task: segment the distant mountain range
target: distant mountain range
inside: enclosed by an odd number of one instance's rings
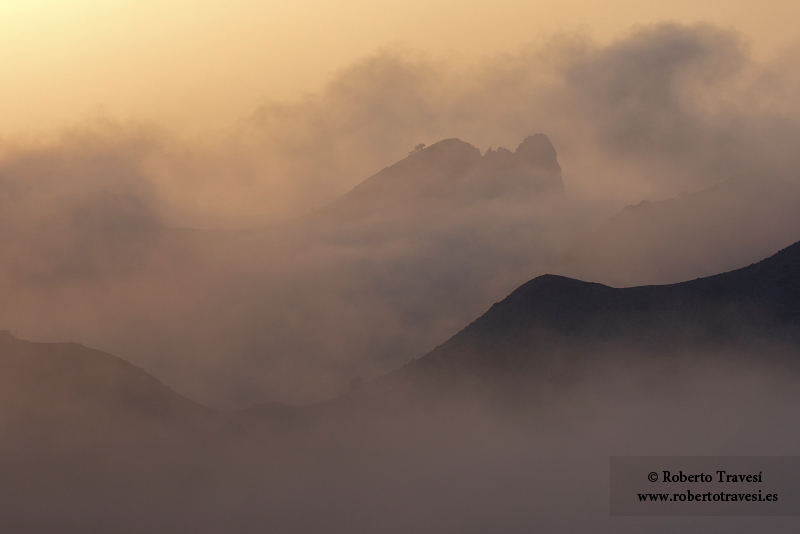
[[[539,133],[526,138],[514,152],[501,147],[481,155],[479,148],[458,139],[447,139],[414,151],[406,158],[359,183],[352,191],[321,209],[313,216],[363,220],[375,214],[388,216],[394,211],[404,216],[432,210],[427,216],[447,216],[449,211],[462,208],[481,209],[483,204],[499,197],[519,201],[531,201],[547,193],[563,194],[564,188],[555,148],[546,135]]]
[[[6,304],[0,311],[0,323],[33,339],[78,341],[111,352],[152,370],[183,393],[218,406],[237,407],[265,397],[296,402],[318,401],[343,391],[353,376],[376,376],[404,363],[407,354],[424,353],[454,333],[489,304],[511,290],[555,258],[562,225],[556,222],[564,211],[564,191],[555,149],[544,134],[527,137],[514,152],[501,148],[482,154],[476,147],[453,138],[420,149],[363,181],[347,194],[312,213],[279,226],[243,231],[169,229],[157,223],[145,204],[133,198],[109,194],[71,198],[67,206],[53,198],[52,219],[36,211],[45,200],[8,196],[8,210],[0,213],[0,296]]]
[[[566,193],[555,148],[544,133],[526,137],[514,151],[501,148],[485,151],[454,138],[415,149],[409,156],[366,179],[348,193],[309,214],[275,227],[242,231],[172,229],[162,226],[146,202],[130,194],[101,193],[67,198],[28,198],[23,187],[0,186],[0,324],[30,339],[81,341],[146,367],[185,395],[216,407],[237,408],[265,398],[290,403],[311,403],[345,392],[351,378],[379,376],[444,342],[488,307],[527,280],[545,272],[619,286],[675,282],[737,268],[800,239],[800,189],[793,183],[762,176],[744,177],[673,199],[630,206],[591,233],[589,219]]]
[[[766,350],[766,354],[792,355],[800,361],[800,241],[761,262],[723,274],[670,285],[618,288],[547,274],[528,281],[456,335],[426,355],[381,378],[352,387],[376,389],[399,379],[458,377],[467,374],[477,379],[500,380],[529,376],[538,381],[572,373],[598,356],[612,354],[671,356],[690,353],[695,358],[720,349],[737,352]],[[224,421],[227,429],[251,425],[255,419],[274,422],[298,410],[275,404],[258,405],[238,412],[220,412],[202,406],[178,394],[141,369],[111,355],[72,343],[35,343],[19,340],[7,332],[0,332],[0,393],[6,411],[13,406],[53,414],[69,409],[116,416],[125,414],[148,420],[193,425]]]
[[[541,427],[584,422],[554,400],[554,394],[599,399],[574,385],[609,380],[611,389],[633,377],[644,377],[644,386],[631,403],[609,404],[611,416],[597,424],[611,435],[620,409],[642,410],[660,447],[665,426],[651,411],[651,388],[678,393],[704,364],[712,381],[732,364],[752,373],[765,366],[788,377],[789,400],[774,422],[764,415],[784,405],[759,392],[732,411],[727,404],[744,397],[736,387],[694,427],[678,402],[659,412],[677,420],[678,441],[693,440],[709,420],[736,420],[730,435],[740,439],[744,420],[774,433],[753,433],[754,440],[777,435],[782,447],[794,446],[794,374],[800,360],[800,194],[794,183],[763,177],[737,178],[705,191],[629,207],[561,254],[581,226],[573,224],[555,150],[544,134],[526,137],[516,150],[481,151],[455,138],[414,150],[409,157],[377,173],[333,203],[280,227],[240,232],[169,229],[155,221],[147,206],[131,198],[106,195],[66,205],[22,201],[19,191],[0,187],[0,319],[23,333],[0,332],[0,532],[377,532],[391,524],[406,532],[529,531],[540,524],[542,501],[575,513],[563,495],[588,495],[583,472],[579,490],[563,484],[564,475],[584,456],[603,456],[589,501],[602,494],[608,452],[595,446],[564,449],[570,433],[547,434]],[[38,343],[21,340],[31,332],[50,339],[96,340],[105,352],[74,343]],[[642,418],[634,426],[620,450],[650,453],[629,446],[642,437]],[[547,484],[539,477],[555,457],[561,463]],[[730,271],[794,243],[775,255],[746,267]],[[257,403],[276,398],[316,402]],[[560,274],[539,276],[550,265]]]
[[[706,190],[684,194],[672,199],[628,206],[594,231],[586,234],[571,245],[555,268],[559,274],[621,287],[636,285],[673,283],[693,278],[707,276],[756,261],[800,239],[800,184],[768,175],[749,174],[730,179]]]
[[[658,384],[681,382],[681,373],[704,361],[721,362],[742,361],[797,369],[800,358],[800,241],[761,262],[727,273],[671,285],[616,288],[547,274],[527,282],[456,335],[426,355],[376,380],[352,383],[351,391],[330,401],[304,407],[268,403],[233,412],[214,410],[181,396],[144,371],[114,356],[73,343],[31,343],[0,331],[0,491],[5,507],[0,513],[0,528],[10,531],[64,532],[127,531],[221,532],[235,523],[244,530],[269,526],[288,531],[316,532],[320,521],[366,532],[375,526],[352,527],[351,523],[372,516],[361,507],[380,481],[391,480],[389,488],[403,488],[403,508],[432,472],[445,474],[454,450],[461,454],[471,450],[464,433],[480,420],[473,409],[457,408],[450,400],[489,401],[514,408],[522,400],[540,408],[551,407],[548,394],[596,372],[627,374],[645,369]],[[399,505],[396,498],[378,503],[392,511]],[[467,454],[457,471],[473,467]],[[310,519],[303,506],[321,507]],[[514,459],[514,474],[525,457]],[[472,502],[469,491],[458,502]]]

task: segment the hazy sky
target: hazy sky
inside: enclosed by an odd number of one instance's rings
[[[469,60],[509,51],[557,32],[587,32],[603,43],[623,34],[635,25],[669,20],[679,22],[707,21],[725,27],[733,27],[750,37],[755,58],[766,58],[795,39],[800,3],[790,0],[770,0],[766,2],[673,0],[642,3],[632,0],[592,2],[585,0],[538,1],[408,0],[401,2],[369,2],[362,0],[300,0],[293,2],[242,0],[2,0],[0,7],[0,137],[13,138],[21,134],[51,133],[89,117],[108,116],[113,119],[155,122],[186,134],[230,127],[267,100],[293,98],[304,92],[318,91],[338,70],[384,47],[429,53],[434,58],[457,56]]]

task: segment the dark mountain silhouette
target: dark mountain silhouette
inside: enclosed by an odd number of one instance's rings
[[[426,512],[408,519],[409,531],[421,526],[431,533],[467,510],[491,523],[516,502],[513,496],[540,488],[543,467],[559,457],[561,464],[550,480],[562,480],[569,465],[586,455],[599,456],[606,466],[608,454],[584,446],[593,432],[547,434],[547,422],[528,412],[520,419],[504,419],[521,395],[538,403],[540,414],[559,407],[537,394],[582,373],[610,367],[612,355],[624,354],[620,374],[661,360],[658,372],[702,359],[707,352],[722,348],[724,358],[743,351],[760,362],[789,357],[796,367],[800,344],[800,242],[765,260],[732,272],[676,284],[618,289],[548,274],[529,281],[433,352],[380,379],[355,384],[351,392],[329,402],[301,408],[269,403],[234,412],[214,411],[184,398],[142,370],[108,354],[71,343],[30,343],[0,332],[0,494],[3,498],[0,529],[9,532],[227,532],[232,526],[240,530],[373,532],[381,523],[402,521],[411,505]],[[502,398],[504,412],[476,410],[475,384]],[[517,517],[527,526],[538,524],[541,512],[525,500]],[[786,440],[784,413],[766,429]],[[721,401],[730,416],[728,404],[743,394],[735,390]],[[664,443],[666,422],[658,421],[658,443]],[[647,421],[633,420],[637,440]],[[657,412],[673,417],[679,403]],[[558,485],[558,499],[575,488]],[[449,504],[460,509],[455,515],[440,510]],[[479,475],[475,466],[486,466],[491,475]],[[686,441],[695,427],[675,438]],[[712,410],[704,417],[725,420]],[[555,444],[543,452],[542,439]],[[741,432],[738,411],[734,436]],[[683,417],[670,433],[688,423]],[[765,419],[758,406],[756,421]],[[603,424],[616,424],[614,414]],[[467,392],[471,405],[461,402]]]
[[[621,350],[636,354],[664,355],[720,349],[751,350],[767,347],[800,354],[800,241],[761,262],[731,272],[671,285],[618,288],[546,274],[527,282],[441,346],[389,375],[360,385],[342,398],[351,399],[374,393],[398,377],[457,376],[466,373],[489,380],[529,373],[535,378],[576,368],[597,355]],[[61,411],[65,417],[82,413],[103,414],[102,420],[137,419],[169,424],[241,431],[261,422],[285,426],[298,418],[302,410],[278,403],[259,404],[238,412],[218,412],[181,396],[141,369],[111,355],[73,343],[34,343],[16,339],[4,330],[0,334],[0,391],[3,406],[30,414]],[[331,402],[303,409],[304,414],[326,412]]]
[[[764,261],[731,272],[671,285],[618,288],[552,275],[540,276],[523,285],[455,336],[424,357],[406,366],[403,372],[416,377],[435,372],[439,377],[466,372],[483,377],[532,375],[536,378],[569,375],[602,355],[626,354],[630,361],[648,355],[689,355],[697,359],[707,352],[750,352],[758,357],[774,355],[800,363],[800,245],[799,241]]]
[[[555,270],[559,274],[621,287],[636,285],[673,283],[697,277],[708,276],[756,261],[800,239],[800,184],[767,175],[749,174],[730,179],[706,190],[684,194],[670,200],[646,202],[627,207],[595,231],[573,244]]]

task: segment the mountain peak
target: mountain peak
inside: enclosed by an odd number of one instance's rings
[[[481,158],[480,150],[474,146],[457,138],[447,138],[412,153],[405,159],[379,173],[379,175],[385,171],[395,169],[403,173],[444,172],[448,174],[468,172],[470,168],[478,164]]]
[[[450,153],[479,154],[479,150],[474,146],[457,138],[449,138],[437,142],[422,149],[419,153],[433,154]]]
[[[538,133],[524,139],[515,152],[502,148],[495,150],[489,149],[483,156],[478,148],[457,138],[444,139],[429,146],[419,145],[404,159],[372,176],[354,188],[350,197],[371,197],[371,202],[389,201],[394,202],[401,198],[420,197],[447,199],[470,199],[470,202],[501,196],[524,198],[528,194],[537,194],[543,191],[563,191],[560,167],[555,149],[546,135]]]
[[[514,154],[519,160],[546,171],[561,174],[561,168],[557,160],[557,153],[549,138],[544,133],[538,133],[531,136],[526,137],[516,150]]]

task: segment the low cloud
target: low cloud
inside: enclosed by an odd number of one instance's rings
[[[151,125],[90,122],[48,143],[5,145],[0,158],[0,291],[6,306],[0,322],[25,338],[81,341],[142,364],[186,394],[221,405],[240,405],[259,400],[319,400],[342,390],[354,375],[375,376],[435,347],[521,283],[548,270],[575,238],[626,205],[702,189],[739,173],[763,172],[796,182],[800,163],[796,145],[800,137],[798,50],[788,50],[767,64],[752,60],[744,38],[736,32],[707,25],[664,24],[639,28],[609,45],[599,45],[582,35],[561,35],[476,63],[391,51],[380,52],[336,73],[322,91],[291,101],[266,103],[226,136],[191,143]],[[476,210],[446,206],[432,219],[414,210],[311,231],[301,217],[335,199],[375,172],[407,156],[417,145],[457,137],[484,150],[504,146],[513,150],[526,136],[546,132],[558,152],[566,194],[561,200],[527,205],[497,197]],[[679,267],[658,276],[671,281]],[[720,235],[734,242],[734,230]]]
[[[743,171],[774,171],[793,178],[800,165],[793,146],[800,132],[800,111],[796,103],[800,85],[793,67],[800,61],[798,49],[788,49],[769,63],[758,63],[750,57],[745,38],[733,31],[708,25],[663,24],[638,28],[616,41],[602,46],[581,35],[559,35],[475,64],[406,52],[382,51],[338,72],[322,91],[293,100],[265,103],[228,135],[202,143],[187,143],[155,127],[93,122],[64,135],[59,141],[32,148],[5,148],[0,170],[5,182],[30,181],[30,176],[56,176],[77,190],[96,178],[104,188],[135,187],[170,225],[197,227],[250,227],[301,214],[342,194],[374,172],[402,158],[417,145],[456,136],[483,149],[500,146],[512,148],[527,135],[544,131],[553,140],[573,190],[604,194],[630,203],[650,194],[667,196],[704,187]]]

